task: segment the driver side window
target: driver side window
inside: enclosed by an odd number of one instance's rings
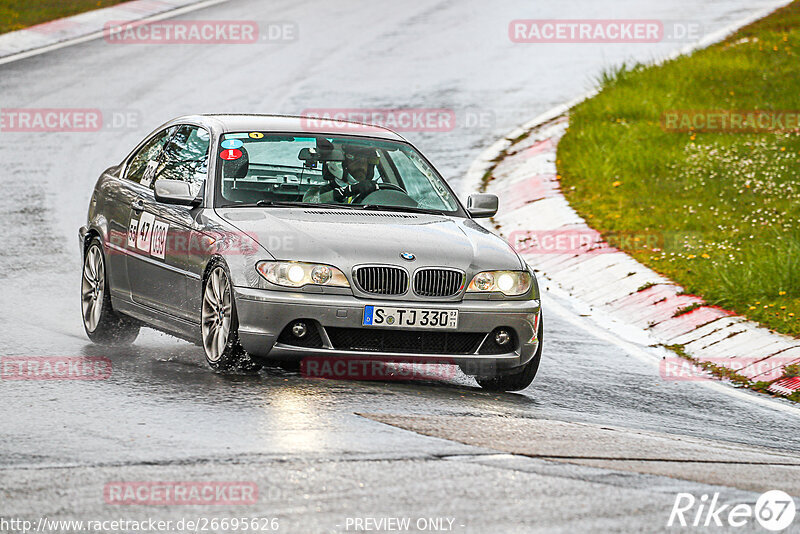
[[[197,126],[187,125],[182,125],[166,144],[160,159],[156,180],[165,179],[185,181],[189,183],[193,194],[197,194],[201,189],[207,177],[210,142],[210,135],[208,131]]]
[[[167,140],[173,135],[177,128],[173,127],[161,131],[155,135],[141,147],[137,153],[132,158],[125,175],[126,179],[149,186],[160,154]],[[147,175],[146,180],[142,179]]]

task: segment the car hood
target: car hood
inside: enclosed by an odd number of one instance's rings
[[[523,263],[508,244],[470,219],[435,215],[369,211],[287,208],[247,208],[218,208],[217,213],[226,221],[240,231],[255,239],[274,259],[302,261],[331,264],[347,272],[355,265],[372,263],[398,265],[414,268],[425,266],[447,266],[461,269],[469,273],[481,270],[513,270],[523,268]],[[401,258],[400,253],[412,253],[416,260],[408,261]]]

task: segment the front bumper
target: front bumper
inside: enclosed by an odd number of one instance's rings
[[[234,288],[239,326],[239,337],[244,348],[253,356],[284,360],[298,360],[307,357],[331,356],[349,358],[390,360],[398,358],[459,364],[468,374],[489,374],[519,367],[529,362],[538,349],[537,328],[540,310],[540,300],[463,300],[459,302],[416,302],[401,303],[395,300],[363,299],[347,295],[322,295],[238,287]],[[503,354],[457,354],[430,354],[345,350],[335,349],[324,332],[325,328],[350,328],[376,330],[362,325],[364,305],[404,306],[422,308],[455,309],[459,311],[458,328],[447,332],[488,333],[501,326],[515,330],[518,341],[516,350]],[[288,324],[299,319],[315,321],[323,330],[323,348],[305,348],[277,342],[279,335]]]

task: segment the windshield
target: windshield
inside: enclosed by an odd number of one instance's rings
[[[221,168],[217,189],[217,204],[221,206],[284,205],[335,206],[462,214],[453,193],[440,176],[413,147],[403,143],[356,137],[300,136],[247,132],[224,134],[220,140],[219,155]]]

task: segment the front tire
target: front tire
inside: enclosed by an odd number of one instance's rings
[[[135,340],[139,333],[139,324],[133,320],[116,313],[112,308],[102,244],[99,238],[94,237],[86,251],[84,259],[81,288],[81,300],[83,324],[86,334],[93,343],[112,345],[129,345]]]
[[[541,359],[543,344],[543,322],[540,314],[537,336],[538,342],[538,347],[536,352],[530,361],[520,369],[513,373],[491,377],[476,377],[476,380],[482,388],[491,391],[520,391],[526,389],[533,381],[537,373]]]
[[[207,363],[214,370],[218,372],[234,371],[238,370],[252,372],[258,371],[262,367],[253,361],[241,345],[238,335],[238,320],[232,286],[227,268],[221,260],[214,260],[209,269],[204,283],[201,314],[201,337]]]

